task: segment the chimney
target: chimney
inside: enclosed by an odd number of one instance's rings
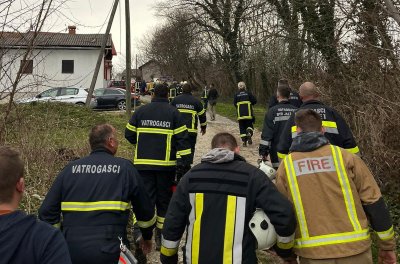
[[[76,26],[68,26],[68,33],[73,35],[76,34]]]

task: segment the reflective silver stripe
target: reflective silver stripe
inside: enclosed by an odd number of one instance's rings
[[[284,243],[289,243],[293,241],[295,236],[295,233],[294,233],[290,236],[284,237],[277,235],[277,242]]]
[[[297,132],[292,132],[292,138],[293,140],[296,136],[297,138]]]
[[[334,234],[330,235],[313,237],[304,239],[297,239],[295,242],[295,248],[315,247],[318,246],[328,245],[344,243],[353,242],[368,239],[370,235],[369,234],[368,229],[364,229],[366,230],[362,230],[354,232]]]
[[[273,165],[272,166],[275,168],[279,167],[280,163],[281,162],[275,162],[271,164]]]
[[[195,194],[193,193],[189,193],[189,198],[191,206],[191,211],[189,215],[189,222],[187,239],[186,244],[186,262],[187,264],[191,264],[192,262],[192,249],[193,231],[193,227],[195,220],[195,205],[194,207]]]
[[[180,242],[180,240],[175,241],[167,240],[162,236],[162,246],[166,247],[167,248],[174,249],[178,247]]]
[[[289,116],[278,116],[280,117],[275,117],[273,121],[274,122],[286,121],[291,117]]]
[[[235,230],[233,249],[233,264],[241,264],[242,262],[242,250],[243,252],[242,245],[243,238],[245,223],[246,199],[245,197],[237,197],[236,211]]]
[[[271,145],[271,142],[270,141],[262,140],[260,141],[260,145],[269,146]]]
[[[386,231],[378,232],[376,231],[377,234],[381,240],[388,240],[393,238],[394,236],[394,230],[392,225],[391,228]]]
[[[361,230],[361,226],[358,219],[356,210],[353,197],[351,188],[348,179],[345,169],[341,159],[342,159],[340,150],[338,147],[334,146],[331,145],[332,154],[334,155],[334,160],[338,175],[340,184],[344,197],[346,208],[351,222],[354,228],[354,230],[358,231]]]
[[[324,126],[325,130],[326,133],[339,134],[338,129],[337,128],[325,127]]]

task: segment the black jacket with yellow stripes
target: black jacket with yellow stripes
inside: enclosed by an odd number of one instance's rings
[[[279,162],[276,149],[279,141],[279,138],[285,128],[286,122],[296,110],[298,108],[294,106],[287,100],[280,102],[273,107],[269,109],[264,118],[263,127],[259,149],[259,154],[266,157],[269,153],[271,160],[272,164],[275,168],[279,166]]]
[[[200,122],[200,126],[205,129],[207,125],[206,112],[204,108],[202,103],[190,93],[184,93],[178,96],[170,103],[177,108],[181,114],[190,134],[197,134],[198,129],[198,119]]]
[[[237,119],[239,120],[254,119],[253,105],[257,104],[257,100],[252,93],[246,90],[241,90],[235,94],[233,103],[236,108],[237,112]]]
[[[183,164],[189,164],[191,151],[187,133],[187,128],[183,120],[179,111],[174,107],[170,105],[167,99],[161,98],[154,98],[151,103],[143,106],[136,110],[126,127],[125,132],[125,137],[131,144],[135,145],[135,152],[133,160],[135,167],[139,170],[174,170],[177,162],[177,156]]]
[[[269,180],[265,174],[255,167],[246,163],[242,157],[232,154],[232,160],[218,164],[203,162],[190,170],[180,181],[170,203],[164,224],[161,253],[161,263],[177,263],[177,253],[181,237],[187,227],[187,236],[184,250],[184,263],[214,264],[225,263],[239,263],[248,264],[258,263],[255,252],[256,246],[256,240],[249,227],[249,222],[256,208],[262,208],[270,219],[275,228],[281,242],[282,247],[277,249],[280,255],[284,256],[290,252],[293,241],[296,222],[293,208],[289,201],[280,194],[273,183]]]
[[[329,141],[332,145],[336,145],[349,151],[354,154],[359,154],[359,149],[351,131],[345,120],[343,118],[336,110],[330,107],[325,105],[321,102],[317,100],[309,100],[311,101],[304,102],[299,109],[311,109],[319,113],[322,119],[322,124],[325,129],[325,136]],[[296,128],[294,120],[294,116],[293,114],[289,120],[288,120],[281,136],[279,142],[277,149],[279,158],[283,159],[285,155],[289,153],[289,150],[292,143],[292,139],[297,136]]]
[[[62,213],[62,221],[61,225],[64,227],[72,227],[87,226],[96,227],[111,225],[120,226],[124,227],[128,224],[129,212],[132,207],[137,219],[139,227],[141,227],[145,239],[150,239],[155,222],[155,214],[148,196],[145,190],[143,183],[131,161],[121,158],[115,157],[105,149],[99,149],[94,151],[88,156],[75,161],[70,162],[59,174],[49,191],[39,210],[39,217],[40,219],[53,225],[59,225]]]

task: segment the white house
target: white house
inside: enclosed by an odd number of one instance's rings
[[[69,26],[69,33],[33,32],[24,33],[8,32],[0,32],[0,99],[10,92],[17,75],[18,71],[21,71],[21,79],[17,87],[18,94],[17,97],[25,97],[34,95],[51,87],[66,87],[89,88],[100,50],[104,34],[76,34],[76,26]],[[106,87],[108,82],[111,78],[112,63],[112,59],[116,52],[110,35],[109,36],[98,76],[96,83],[95,88]],[[25,60],[24,56],[28,54]]]

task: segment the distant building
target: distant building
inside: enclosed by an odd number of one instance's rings
[[[89,88],[100,50],[104,34],[76,34],[76,26],[68,26],[69,32],[65,33],[37,32],[20,33],[16,32],[0,32],[0,80],[1,82],[0,93],[5,93],[11,91],[12,84],[17,76],[18,71],[22,71],[21,80],[18,86],[19,97],[32,95],[52,87],[66,87]],[[117,54],[110,35],[107,41],[106,47],[96,83],[95,88],[106,87],[108,82],[111,78],[112,62],[112,58]],[[31,50],[25,60],[24,57],[28,50]]]
[[[151,60],[139,67],[139,69],[141,73],[142,80],[145,80],[146,82],[153,81],[157,80],[157,79],[163,82],[166,81],[166,82],[170,82],[174,81],[172,76],[165,73],[163,71],[158,62],[154,60]]]

